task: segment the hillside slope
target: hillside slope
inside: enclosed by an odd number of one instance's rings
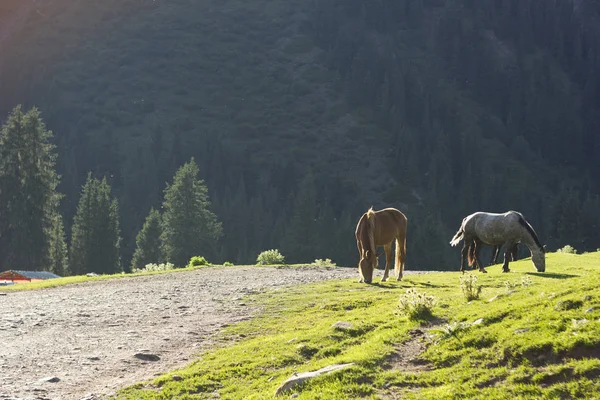
[[[596,163],[599,91],[594,75],[600,54],[595,25],[597,6],[592,0],[536,7],[534,1],[474,2],[465,0],[411,1],[400,7],[390,0],[370,4],[332,0],[315,2],[262,0],[250,3],[234,0],[115,1],[54,0],[1,9],[3,19],[22,22],[4,28],[0,66],[0,111],[4,116],[16,103],[38,106],[57,139],[66,221],[71,219],[87,171],[108,176],[119,198],[126,258],[133,250],[134,238],[151,206],[159,207],[165,183],[182,163],[195,156],[226,232],[219,249],[198,250],[212,259],[250,262],[265,248],[281,248],[291,262],[330,257],[340,264],[355,264],[354,224],[368,206],[397,206],[409,215],[408,267],[433,267],[454,254],[446,243],[464,215],[477,210],[502,211],[515,208],[524,213],[547,244],[554,246],[570,243],[579,249],[596,249],[600,240],[596,223],[599,206]]]
[[[228,328],[226,337],[231,345],[203,352],[199,361],[150,381],[121,391],[115,399],[205,399],[217,397],[231,399],[270,399],[283,382],[295,373],[300,374],[332,365],[354,363],[350,368],[314,379],[283,394],[282,398],[293,395],[299,399],[454,399],[458,398],[483,399],[597,398],[600,391],[600,300],[596,290],[599,280],[600,253],[579,255],[553,253],[548,255],[547,273],[536,273],[529,259],[511,264],[512,273],[502,273],[500,266],[489,268],[487,273],[427,273],[407,276],[402,282],[362,285],[353,280],[322,283],[266,294],[248,299],[267,308],[264,315]],[[425,296],[432,296],[431,317],[422,312],[417,320],[409,319],[399,300],[404,297],[413,308],[425,304]],[[479,299],[467,301],[461,289],[460,278],[475,277],[475,287],[482,286]]]

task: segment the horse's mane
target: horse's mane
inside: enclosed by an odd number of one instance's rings
[[[533,238],[535,242],[538,246],[540,250],[543,250],[543,246],[540,242],[535,232],[529,223],[520,214],[519,218],[519,222],[529,233]]]
[[[375,213],[372,206],[371,206],[367,212],[366,214],[368,219],[371,220],[372,220],[372,219],[375,215]]]
[[[361,218],[361,223],[362,227],[360,240],[361,240],[364,251],[369,250],[375,254],[374,226],[375,228],[375,213],[372,206]],[[365,246],[368,242],[368,248]]]

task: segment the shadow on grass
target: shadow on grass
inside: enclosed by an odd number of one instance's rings
[[[397,290],[406,290],[407,288],[414,287],[437,288],[446,288],[453,287],[450,285],[438,284],[434,284],[425,282],[401,281],[399,286],[394,283],[398,282],[394,280],[393,282],[383,282],[379,281],[370,283],[369,285],[378,287],[386,289]]]
[[[566,279],[578,277],[581,275],[570,274],[552,273],[550,273],[549,273],[527,272],[526,275],[530,275],[544,278],[557,279]]]

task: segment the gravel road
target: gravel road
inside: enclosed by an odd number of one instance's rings
[[[192,271],[141,277],[132,277],[76,284],[34,291],[9,292],[0,296],[0,399],[89,399],[100,399],[125,386],[147,379],[190,363],[200,351],[210,347],[215,336],[223,326],[249,318],[260,311],[241,301],[244,295],[287,286],[341,278],[359,278],[356,268],[264,268],[253,266],[213,267]]]

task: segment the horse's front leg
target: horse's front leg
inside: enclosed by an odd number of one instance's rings
[[[390,243],[386,245],[385,244],[384,249],[386,257],[386,262],[384,274],[381,281],[384,282],[388,280],[389,276],[389,269],[392,259],[393,254],[392,253],[392,243]]]
[[[505,243],[504,248],[504,261],[502,269],[504,273],[509,272],[510,272],[509,265],[509,261],[512,259],[513,255],[513,247],[516,246],[512,243]]]
[[[495,265],[497,262],[498,257],[500,249],[500,246],[498,245],[494,245],[496,246],[493,246],[492,254],[492,258],[489,265]]]

